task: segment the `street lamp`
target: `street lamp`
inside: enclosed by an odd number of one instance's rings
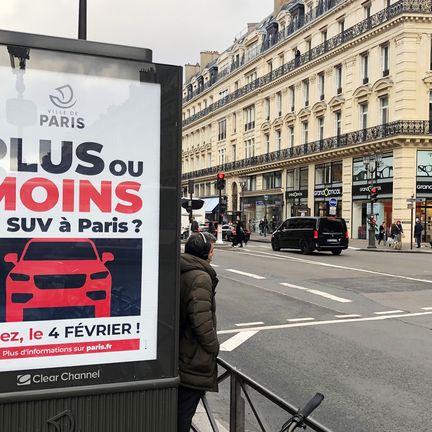
[[[363,162],[367,176],[369,185],[370,197],[370,212],[368,220],[369,225],[368,232],[369,230],[368,248],[376,248],[375,237],[375,233],[376,221],[374,217],[375,216],[373,208],[374,201],[376,200],[375,193],[373,197],[372,191],[377,175],[377,173],[382,163],[382,154],[372,154],[370,155],[365,155],[363,158]]]
[[[241,213],[240,218],[241,221],[243,221],[244,215],[244,190],[246,189],[247,183],[247,177],[240,177],[239,179],[239,183],[241,190],[240,212]]]

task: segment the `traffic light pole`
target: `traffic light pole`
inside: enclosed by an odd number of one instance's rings
[[[223,190],[219,189],[219,197],[218,214],[218,218],[217,235],[217,239],[216,243],[219,244],[223,244],[222,233],[222,224],[221,207],[222,195],[222,191]]]

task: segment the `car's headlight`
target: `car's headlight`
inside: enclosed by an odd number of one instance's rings
[[[105,279],[109,274],[109,272],[107,271],[102,271],[104,272],[99,272],[91,274],[90,277],[93,280],[101,279]]]
[[[28,281],[30,280],[30,276],[25,274],[15,273],[10,273],[10,278],[14,281]]]

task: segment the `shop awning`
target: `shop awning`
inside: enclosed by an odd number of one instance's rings
[[[219,198],[217,197],[213,197],[211,198],[200,198],[204,201],[204,205],[203,208],[206,214],[207,213],[211,213],[219,203]]]

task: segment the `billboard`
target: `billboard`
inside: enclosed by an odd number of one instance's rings
[[[159,244],[161,105],[161,85],[132,79],[53,71],[44,68],[16,69],[0,63],[1,100],[0,105],[0,372],[21,371],[4,384],[16,391],[39,383],[50,387],[71,385],[71,381],[81,381],[81,385],[101,382],[101,365],[155,360],[157,356]]]

